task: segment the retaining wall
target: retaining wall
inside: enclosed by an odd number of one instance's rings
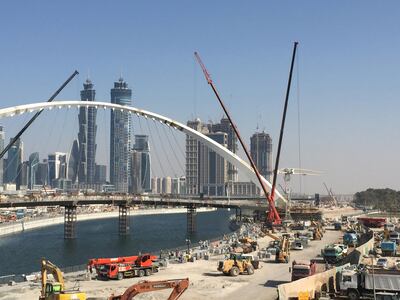
[[[337,280],[336,275],[343,268],[351,264],[358,264],[360,261],[363,255],[368,255],[370,250],[372,250],[374,246],[374,239],[372,231],[368,231],[369,239],[367,242],[353,250],[346,258],[341,261],[341,266],[337,266],[331,269],[321,273],[289,283],[278,285],[278,291],[279,299],[287,300],[288,299],[298,299],[300,293],[307,293],[311,299],[315,299],[315,293],[324,291],[327,292],[335,292]]]

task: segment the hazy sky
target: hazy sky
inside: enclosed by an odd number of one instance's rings
[[[204,121],[210,120],[217,121],[223,114],[193,57],[193,51],[198,50],[247,142],[257,126],[273,136],[275,152],[286,86],[293,41],[297,40],[300,44],[281,159],[281,167],[299,167],[298,138],[298,100],[300,101],[301,129],[301,159],[303,168],[326,171],[322,177],[307,178],[304,188],[307,192],[324,192],[322,182],[326,182],[337,193],[351,193],[370,187],[388,187],[400,189],[398,178],[400,144],[399,105],[400,2],[393,1],[168,1],[2,1],[0,12],[1,39],[0,60],[1,107],[46,100],[76,68],[82,73],[57,99],[77,99],[83,82],[88,74],[95,85],[98,100],[110,101],[109,90],[121,72],[133,91],[133,105],[171,117],[183,122],[198,115]],[[26,152],[39,151],[43,154],[70,145],[77,132],[76,113],[45,113],[24,139]],[[106,162],[108,154],[108,112],[100,112],[99,116],[98,157],[100,162]],[[0,121],[6,127],[7,139],[21,127],[27,117]],[[67,127],[69,132],[63,136],[58,135]],[[140,125],[134,123],[136,133]]]

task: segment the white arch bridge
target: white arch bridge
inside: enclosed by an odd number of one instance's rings
[[[201,142],[209,148],[214,151],[235,166],[253,182],[260,187],[257,177],[255,173],[249,164],[220,144],[201,133],[179,122],[159,114],[133,107],[120,105],[106,102],[85,102],[73,100],[71,101],[62,101],[34,103],[4,108],[0,109],[0,118],[11,117],[26,113],[30,113],[42,110],[61,109],[76,107],[78,108],[83,107],[94,107],[98,109],[109,109],[124,112],[155,121],[159,121],[161,124],[182,132]],[[75,235],[76,211],[76,205],[72,204],[64,204],[65,209],[64,238],[73,238]],[[128,226],[128,218],[129,208],[123,204],[119,206],[119,230],[121,234],[126,233]],[[188,233],[192,233],[195,228],[195,214],[196,216],[195,206],[189,204],[188,209]],[[286,202],[286,200],[276,189],[275,194],[280,202]],[[262,179],[270,192],[272,185],[263,176]]]

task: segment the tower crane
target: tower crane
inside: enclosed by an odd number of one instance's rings
[[[328,188],[325,182],[323,182],[323,184],[325,188],[327,191],[329,197],[331,198],[333,205],[337,206],[338,202],[335,196],[332,191],[332,189],[328,189]]]
[[[308,175],[317,176],[321,174],[322,174],[322,172],[313,170],[294,168],[283,168],[285,169],[280,169],[278,170],[278,174],[283,174],[284,176],[285,187],[284,189],[287,196],[286,209],[286,218],[288,219],[290,218],[291,198],[291,188],[290,184],[291,176],[294,175],[301,175],[303,176]]]
[[[269,204],[269,209],[267,215],[267,219],[268,223],[273,224],[281,224],[281,219],[279,215],[275,206],[275,194],[277,174],[281,149],[282,142],[287,109],[289,96],[292,77],[294,64],[298,42],[294,42],[293,52],[292,57],[287,88],[280,132],[277,155],[275,163],[275,169],[272,187],[271,188],[271,193],[268,193],[266,186],[262,179],[257,167],[252,159],[248,150],[239,133],[238,129],[233,121],[222,100],[212,80],[210,75],[202,61],[198,53],[196,51],[194,54],[203,72],[207,82],[211,87],[227,117],[248,159],[254,171],[261,186],[265,196]]]

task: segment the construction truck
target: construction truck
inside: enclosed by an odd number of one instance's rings
[[[119,263],[135,263],[138,258],[138,256],[126,256],[126,257],[106,258],[97,258],[89,259],[87,266],[88,270],[91,274],[93,271],[93,267],[97,270],[103,266],[103,265]]]
[[[148,276],[154,273],[158,272],[158,264],[156,263],[157,257],[149,254],[144,254],[146,255],[138,256],[135,261],[114,263],[112,262],[101,265],[96,268],[98,276],[99,278],[116,279],[121,280],[126,277],[132,277],[137,276],[139,277]]]
[[[223,274],[233,276],[237,276],[240,274],[246,274],[250,275],[254,274],[254,267],[250,260],[246,258],[243,258],[242,254],[240,253],[231,253],[229,258],[224,260],[225,261],[219,261],[217,270],[223,272]]]
[[[343,243],[348,246],[357,247],[358,245],[359,238],[357,234],[354,232],[345,232],[343,236]]]
[[[396,242],[388,240],[384,240],[386,241],[382,241],[380,245],[383,257],[384,256],[396,256],[397,248]]]
[[[347,255],[348,249],[346,245],[342,244],[330,244],[325,247],[322,252],[323,257],[326,262],[332,264],[336,263],[342,259]]]
[[[168,298],[168,300],[175,300],[179,298],[187,289],[189,285],[189,279],[187,278],[185,279],[162,280],[160,281],[143,281],[135,284],[131,286],[121,295],[115,296],[113,295],[108,298],[108,300],[130,300],[140,293],[143,293],[155,291],[171,288],[173,289],[171,293]]]
[[[316,265],[315,261],[303,260],[295,260],[292,262],[292,266],[290,270],[291,274],[291,281],[293,281],[310,276],[314,275],[316,272]]]
[[[49,261],[42,258],[41,265],[41,282],[42,284],[41,295],[38,300],[86,300],[86,294],[75,290],[66,290],[64,281],[62,273],[60,269]],[[52,274],[55,281],[51,283],[47,281],[47,273]]]
[[[340,294],[352,300],[356,300],[361,297],[369,299],[374,299],[374,293],[385,292],[385,295],[398,296],[400,289],[400,273],[398,270],[370,269],[361,269],[352,268],[350,269],[345,269],[339,273],[339,280]],[[391,297],[387,297],[386,299],[391,299]]]

